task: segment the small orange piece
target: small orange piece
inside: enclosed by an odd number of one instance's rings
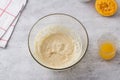
[[[116,1],[114,0],[96,0],[95,5],[95,9],[96,7],[97,12],[103,16],[110,16],[114,15],[117,11],[118,6]]]
[[[109,42],[105,42],[101,44],[100,47],[99,53],[102,58],[106,60],[110,60],[111,59],[115,56],[116,52],[116,47],[113,43]]]

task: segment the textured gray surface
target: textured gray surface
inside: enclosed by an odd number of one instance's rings
[[[119,47],[120,37],[119,38],[120,33],[120,7],[118,13],[115,16],[111,17],[103,17],[96,13],[95,9],[94,8],[94,2],[86,3],[81,3],[80,0],[29,0],[28,4],[21,17],[17,25],[10,41],[7,48],[5,49],[0,49],[0,80],[120,80],[120,50],[119,48],[116,57],[113,60],[109,61],[105,61],[100,58],[98,54],[98,48],[97,41],[101,35],[106,33],[109,32],[115,35],[118,39],[118,49]],[[35,62],[28,51],[27,42],[28,33],[33,24],[41,17],[50,13],[57,13],[55,12],[65,13],[69,14],[75,17],[81,21],[85,26],[88,32],[90,41],[88,50],[86,55],[81,62],[70,69],[63,71],[52,71],[45,68],[44,68]],[[117,0],[119,5],[119,8],[120,6],[120,0]]]

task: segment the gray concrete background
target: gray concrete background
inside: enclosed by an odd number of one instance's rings
[[[120,0],[116,0],[118,1],[119,8],[118,11],[116,15],[112,17],[103,17],[99,15],[96,11],[94,7],[94,1],[87,3],[83,3],[82,4],[80,0],[29,0],[28,4],[23,13],[17,25],[9,43],[6,49],[0,49],[0,80],[120,80],[120,48],[119,50],[120,44],[119,46],[120,39],[119,34],[120,36]],[[80,20],[83,23],[87,30],[89,35],[89,39],[90,41],[88,50],[85,57],[84,57],[82,61],[70,69],[63,71],[52,71],[45,68],[36,63],[31,56],[28,50],[27,43],[27,39],[29,31],[33,24],[41,17],[51,13],[60,13],[65,13],[73,16]],[[106,33],[109,32],[116,36],[118,40],[117,44],[118,48],[117,54],[115,58],[113,60],[109,61],[105,61],[100,58],[98,54],[98,46],[97,41],[101,35]]]

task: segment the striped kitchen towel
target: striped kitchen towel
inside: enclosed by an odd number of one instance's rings
[[[1,0],[0,3],[0,47],[5,48],[11,36],[14,29],[15,25],[17,22],[23,10],[27,3],[27,0]]]

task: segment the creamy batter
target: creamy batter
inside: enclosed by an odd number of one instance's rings
[[[66,67],[70,65],[76,60],[75,57],[77,58],[79,57],[78,55],[80,52],[76,54],[76,51],[81,51],[76,49],[78,48],[76,47],[81,47],[79,43],[76,43],[75,39],[70,35],[69,30],[56,26],[55,28],[55,26],[51,28],[50,26],[48,29],[45,29],[39,33],[36,37],[35,42],[35,54],[37,57],[38,61],[44,65],[52,68],[61,68]]]

